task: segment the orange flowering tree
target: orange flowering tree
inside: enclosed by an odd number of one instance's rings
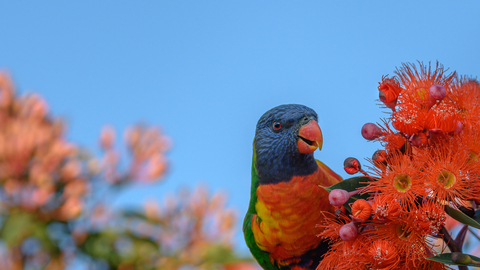
[[[463,252],[468,241],[467,232],[474,238],[480,239],[476,231],[480,228],[480,161],[480,85],[475,79],[450,73],[437,63],[435,68],[419,63],[418,67],[412,64],[403,64],[392,77],[384,76],[378,87],[380,101],[390,111],[389,117],[378,124],[368,123],[361,128],[364,139],[380,142],[383,148],[375,152],[370,160],[370,172],[363,171],[357,158],[347,158],[344,163],[346,171],[351,174],[359,172],[366,176],[351,178],[329,188],[331,204],[338,208],[335,214],[325,213],[325,222],[317,225],[326,229],[319,235],[330,242],[331,248],[317,269],[446,269],[451,265],[458,265],[459,269],[480,265],[480,258]],[[450,218],[459,224],[454,237],[447,223]]]
[[[156,127],[134,126],[126,131],[125,139],[128,155],[122,157],[119,150],[115,148],[115,131],[107,126],[101,133],[100,140],[103,155],[97,159],[64,138],[65,127],[62,121],[49,115],[46,102],[36,94],[18,95],[7,75],[0,72],[0,269],[63,269],[70,266],[80,265],[89,269],[176,269],[188,267],[198,269],[248,269],[248,267],[240,268],[242,260],[232,250],[232,236],[236,219],[233,211],[225,207],[225,196],[220,193],[211,196],[203,187],[191,192],[186,190],[166,199],[164,207],[155,202],[148,202],[143,210],[112,208],[110,198],[120,190],[141,181],[149,183],[161,180],[167,169],[165,154],[169,148],[169,140]]]

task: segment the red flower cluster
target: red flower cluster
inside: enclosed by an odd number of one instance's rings
[[[441,237],[441,232],[446,220],[445,205],[456,208],[475,205],[480,199],[480,164],[477,159],[480,152],[480,85],[475,79],[457,76],[455,72],[448,74],[438,62],[435,69],[421,63],[419,68],[411,64],[405,64],[395,72],[394,78],[383,77],[378,88],[380,100],[392,111],[390,117],[384,120],[382,125],[366,124],[362,129],[362,134],[366,139],[379,141],[385,149],[376,151],[372,159],[373,179],[360,191],[367,196],[366,200],[358,200],[352,205],[350,214],[343,208],[343,214],[331,215],[326,214],[324,223],[317,225],[325,229],[319,236],[329,240],[332,248],[324,257],[318,269],[446,269],[445,265],[424,258],[437,255],[432,242],[433,237]],[[351,234],[348,238],[340,233],[347,226]]]

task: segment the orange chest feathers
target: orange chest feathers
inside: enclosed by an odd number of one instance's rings
[[[269,252],[271,257],[281,263],[287,264],[295,261],[297,257],[316,247],[322,240],[316,236],[320,231],[314,225],[320,223],[323,217],[320,211],[333,211],[333,207],[329,204],[328,197],[328,192],[324,189],[318,186],[319,184],[326,185],[324,172],[320,169],[311,175],[305,176],[293,177],[290,181],[267,185],[260,185],[256,191],[257,199],[256,207],[257,217],[252,220],[252,228],[256,242],[261,249]]]

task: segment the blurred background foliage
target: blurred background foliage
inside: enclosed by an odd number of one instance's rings
[[[46,101],[36,94],[18,94],[7,73],[2,72],[0,79],[0,268],[16,270],[23,269],[186,269],[211,269],[244,270],[257,269],[249,257],[242,257],[234,252],[232,241],[238,216],[233,210],[226,207],[226,197],[223,193],[210,194],[205,187],[197,187],[193,191],[185,189],[164,199],[164,203],[160,205],[157,200],[145,202],[144,209],[112,208],[112,201],[116,194],[140,182],[151,183],[162,180],[168,166],[165,154],[170,148],[170,141],[159,128],[142,125],[133,126],[126,131],[123,138],[127,150],[116,148],[116,133],[110,126],[102,129],[99,141],[102,153],[99,158],[65,139],[65,123],[60,119],[50,115]]]

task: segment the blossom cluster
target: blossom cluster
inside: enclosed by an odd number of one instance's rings
[[[235,212],[226,206],[226,197],[220,192],[211,195],[205,188],[199,187],[190,192],[184,190],[178,194],[166,197],[163,205],[151,200],[143,209],[127,208],[112,204],[112,200],[123,190],[132,188],[137,183],[151,184],[164,179],[168,169],[167,153],[171,146],[171,140],[156,126],[136,125],[127,129],[123,136],[127,151],[120,148],[116,133],[112,127],[103,128],[99,140],[102,155],[97,157],[66,138],[66,126],[62,120],[51,115],[45,100],[37,94],[19,94],[8,75],[0,70],[0,269],[36,269],[57,270],[79,266],[88,269],[177,269],[194,267],[198,269],[248,269],[252,267],[247,260],[239,257],[234,253],[232,241],[235,230],[236,218]]]
[[[433,243],[435,237],[445,239],[446,207],[463,210],[469,207],[474,211],[480,202],[480,166],[478,159],[480,152],[480,84],[474,79],[458,75],[454,72],[448,73],[438,62],[434,68],[420,63],[419,67],[412,64],[403,64],[392,77],[384,76],[378,87],[380,101],[390,110],[389,117],[380,124],[367,123],[362,128],[362,136],[368,140],[379,141],[384,149],[376,151],[370,160],[373,165],[370,174],[361,170],[359,162],[346,161],[346,172],[363,172],[369,181],[353,192],[337,189],[330,191],[330,202],[339,208],[335,214],[325,213],[325,221],[319,225],[323,230],[319,236],[329,241],[331,248],[324,256],[318,269],[447,269],[446,265],[425,258],[438,255]],[[354,193],[361,197],[345,208],[344,204]]]

